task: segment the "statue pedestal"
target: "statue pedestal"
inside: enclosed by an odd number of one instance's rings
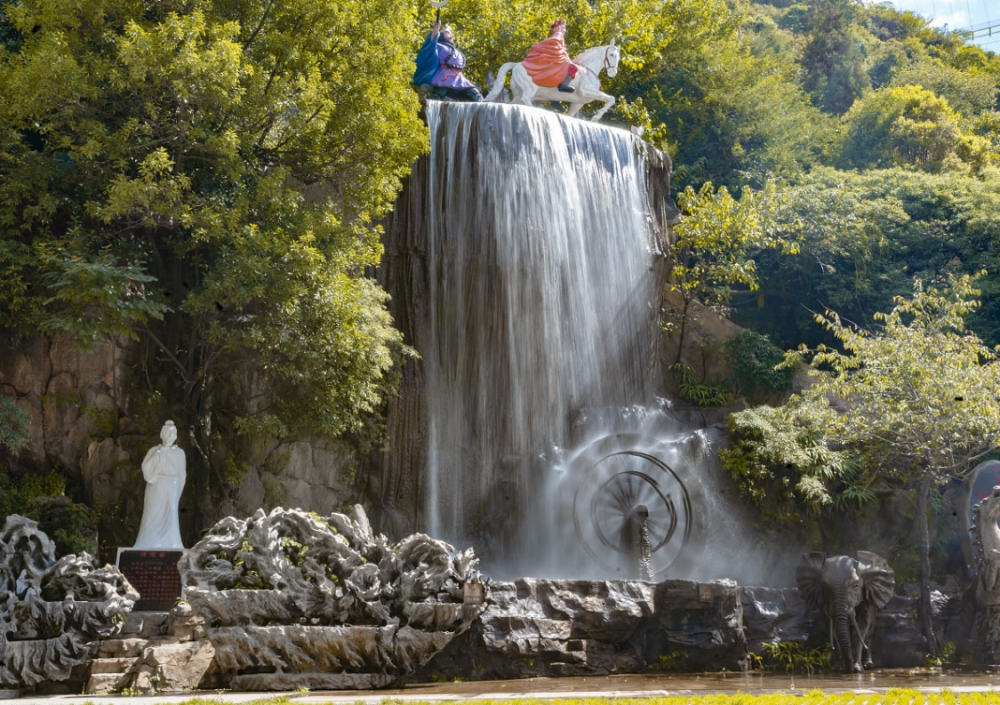
[[[141,596],[135,604],[133,611],[169,611],[181,596],[181,583],[178,563],[184,554],[184,549],[140,549],[119,547],[115,564]]]

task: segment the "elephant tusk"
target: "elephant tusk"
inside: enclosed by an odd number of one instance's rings
[[[859,659],[866,650],[870,653],[870,650],[864,639],[864,635],[861,631],[856,621],[856,614],[851,613],[851,622],[854,628],[858,635],[860,644],[860,648]]]

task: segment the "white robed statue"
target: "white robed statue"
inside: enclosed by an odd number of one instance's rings
[[[184,549],[179,528],[179,502],[186,478],[186,461],[184,451],[175,445],[177,430],[173,420],[167,420],[160,431],[162,443],[149,449],[142,463],[142,470],[146,483],[143,513],[137,538],[133,548],[139,549],[158,548]]]

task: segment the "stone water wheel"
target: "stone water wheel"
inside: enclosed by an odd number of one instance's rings
[[[693,522],[691,500],[688,492],[678,474],[667,464],[653,455],[636,450],[622,450],[605,455],[595,462],[582,474],[574,495],[573,517],[576,530],[589,557],[611,574],[626,578],[645,577],[655,579],[663,576],[672,563],[683,554],[690,538]],[[643,558],[636,533],[638,522],[646,523],[649,575],[643,576],[640,563]]]

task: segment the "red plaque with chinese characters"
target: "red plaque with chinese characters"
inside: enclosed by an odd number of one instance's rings
[[[118,553],[117,566],[135,589],[139,592],[140,596],[134,607],[134,611],[169,611],[181,595],[181,583],[178,563],[183,555],[182,550],[135,549],[121,548]]]

